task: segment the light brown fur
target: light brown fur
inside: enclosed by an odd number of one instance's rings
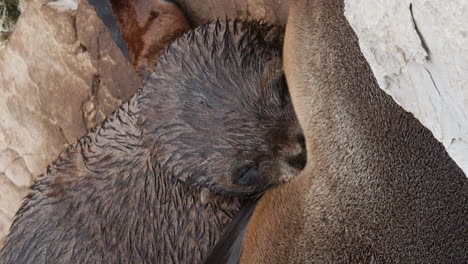
[[[379,88],[370,68],[360,51],[357,37],[345,19],[343,0],[292,0],[288,21],[284,52],[285,71],[294,107],[306,137],[307,165],[303,172],[290,183],[268,192],[261,200],[248,227],[240,263],[465,263],[468,259],[468,182],[466,176],[448,155],[440,142],[409,113],[405,111]]]

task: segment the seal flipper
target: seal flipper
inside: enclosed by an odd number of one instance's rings
[[[249,199],[246,203],[239,211],[235,217],[226,227],[220,240],[217,242],[203,262],[205,264],[220,264],[224,263],[233,264],[238,264],[241,254],[242,246],[247,227],[260,198],[258,195],[257,197]]]

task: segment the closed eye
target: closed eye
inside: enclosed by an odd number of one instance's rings
[[[235,179],[234,180],[234,184],[241,185],[250,185],[256,183],[257,181],[258,176],[257,169],[253,167],[246,167],[239,171],[239,173]]]

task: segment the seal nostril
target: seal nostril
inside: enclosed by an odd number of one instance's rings
[[[255,183],[257,179],[257,176],[258,174],[256,169],[252,167],[248,167],[241,170],[238,175],[234,180],[234,183],[240,185],[249,185]]]
[[[304,169],[305,166],[307,161],[306,157],[306,153],[304,149],[303,149],[300,154],[297,155],[289,158],[287,159],[287,163],[292,167],[297,169],[300,170]]]

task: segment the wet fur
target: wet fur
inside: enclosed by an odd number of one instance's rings
[[[296,136],[302,135],[288,98],[281,65],[277,60],[281,54],[282,28],[256,23],[235,21],[231,23],[215,23],[197,29],[178,39],[159,60],[154,72],[135,96],[107,118],[101,125],[64,151],[33,186],[30,193],[17,213],[0,255],[0,264],[55,263],[199,263],[219,238],[224,227],[231,219],[243,202],[234,196],[243,196],[256,193],[285,180],[278,171],[276,159],[287,160],[290,156],[284,152],[288,145],[297,146]],[[256,181],[249,185],[238,185],[233,183],[231,167],[221,167],[235,160],[241,161],[250,157],[255,162],[266,162]],[[203,187],[219,195],[208,203],[200,201]]]
[[[305,133],[308,156],[307,166],[302,173],[291,182],[268,192],[259,203],[249,224],[240,263],[445,263],[462,264],[468,261],[468,178],[448,155],[442,144],[411,114],[402,109],[378,85],[368,64],[360,51],[357,37],[344,17],[344,0],[298,0],[291,3],[284,50],[285,71],[294,107]]]
[[[238,263],[240,257],[243,241],[248,223],[255,209],[260,197],[257,197],[250,199],[244,204],[236,215],[223,231],[223,234],[218,243],[213,247],[208,255],[203,262],[205,264],[216,264],[223,263],[234,264]]]

